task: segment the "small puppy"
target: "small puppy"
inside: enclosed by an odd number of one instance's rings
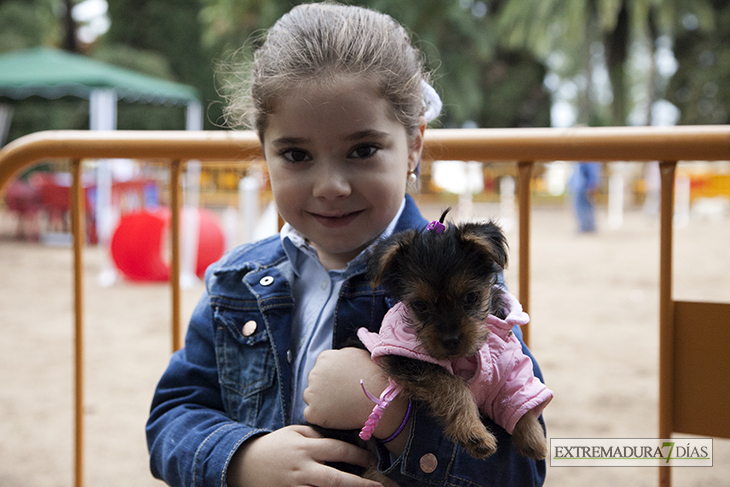
[[[529,319],[515,298],[497,284],[498,275],[507,264],[507,243],[501,229],[494,223],[467,223],[447,226],[443,224],[448,208],[437,222],[432,222],[426,229],[401,232],[376,244],[369,262],[369,277],[374,288],[381,284],[399,301],[384,318],[380,333],[358,330],[359,337],[385,371],[411,399],[427,403],[433,414],[442,421],[446,435],[475,458],[488,457],[497,450],[496,439],[480,419],[480,410],[513,435],[513,443],[520,454],[536,459],[544,459],[547,453],[547,444],[543,427],[538,420],[539,414],[552,398],[552,393],[532,374],[532,362],[522,352],[520,344],[511,331],[512,325],[528,323]]]

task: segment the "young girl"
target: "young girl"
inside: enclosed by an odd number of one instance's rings
[[[378,484],[332,467],[334,463],[376,467],[400,485],[541,485],[545,464],[517,455],[506,432],[485,417],[499,444],[499,452],[484,460],[474,459],[448,441],[426,408],[395,398],[373,432],[378,446],[377,458],[349,443],[322,437],[304,422],[337,429],[362,429],[374,405],[361,389],[360,380],[377,397],[389,384],[366,350],[343,348],[361,326],[377,332],[384,314],[394,303],[382,289],[372,289],[364,276],[368,248],[375,240],[409,228],[422,228],[427,224],[405,189],[420,162],[427,111],[437,112],[421,53],[412,46],[405,30],[390,17],[364,8],[327,4],[305,4],[292,9],[273,26],[255,56],[249,85],[234,96],[228,112],[229,119],[249,124],[258,133],[269,170],[274,198],[285,223],[279,236],[234,249],[205,272],[206,290],[191,318],[184,349],[174,354],[154,396],[147,432],[153,474],[174,486],[374,486]]]

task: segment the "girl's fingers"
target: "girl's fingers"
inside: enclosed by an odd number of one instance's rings
[[[288,428],[299,433],[301,435],[308,438],[324,438],[321,434],[313,428],[309,426],[303,425],[292,425],[288,427]]]
[[[371,480],[362,478],[355,475],[340,471],[334,468],[326,466],[323,466],[321,473],[316,480],[316,486],[321,487],[328,487],[332,486],[341,487],[383,487],[381,483]]]
[[[371,453],[364,449],[344,441],[329,438],[325,438],[317,431],[311,427],[303,425],[293,425],[289,427],[306,438],[319,439],[316,448],[313,452],[313,459],[321,463],[328,462],[340,462],[352,464],[366,468],[374,465],[376,460]]]
[[[327,462],[342,462],[366,468],[374,465],[376,460],[371,453],[364,449],[343,441],[332,439],[324,438],[319,441],[317,452],[314,452],[315,460],[322,463]]]
[[[311,480],[315,480],[314,485],[324,487],[332,486],[351,487],[383,487],[380,483],[350,474],[325,465],[328,462],[338,462],[351,464],[366,468],[375,465],[376,459],[366,450],[346,442],[329,438],[325,438],[317,431],[309,426],[301,425],[293,425],[288,427],[307,438],[317,439],[317,444],[312,450],[312,459],[319,463],[319,467]]]

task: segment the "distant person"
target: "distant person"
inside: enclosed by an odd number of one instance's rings
[[[595,193],[600,184],[601,176],[601,164],[596,162],[579,162],[576,166],[570,182],[570,186],[579,227],[580,233],[588,233],[596,231],[595,218]]]

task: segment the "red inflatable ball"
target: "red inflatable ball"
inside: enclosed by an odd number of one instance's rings
[[[171,213],[167,207],[154,210],[144,210],[123,214],[111,240],[111,255],[116,266],[129,280],[144,281],[167,281],[170,276],[169,249]],[[225,245],[223,233],[214,213],[205,209],[186,208],[185,211],[198,211],[199,219],[198,249],[196,267],[196,274],[201,278],[207,267],[222,256]],[[181,235],[184,235],[184,228],[181,228]],[[181,227],[185,219],[181,218]]]

